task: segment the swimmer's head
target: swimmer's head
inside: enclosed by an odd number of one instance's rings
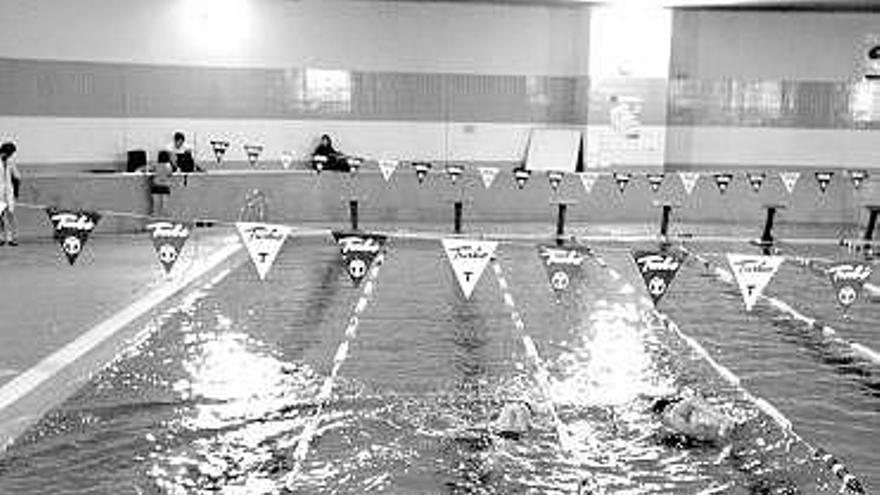
[[[667,397],[662,397],[655,400],[650,409],[651,412],[657,415],[665,413],[668,408],[682,400],[682,397],[672,396]]]

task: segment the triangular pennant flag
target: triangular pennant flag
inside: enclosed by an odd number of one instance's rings
[[[421,184],[424,180],[428,172],[431,168],[431,164],[427,162],[416,162],[412,164],[416,173],[418,181]]]
[[[151,231],[151,235],[156,253],[160,262],[167,273],[170,273],[180,254],[190,234],[191,229],[188,224],[176,222],[155,222],[147,225],[147,229]]]
[[[700,172],[679,172],[679,176],[681,180],[682,184],[687,195],[691,195],[700,177]]]
[[[356,157],[347,157],[345,160],[349,167],[349,174],[355,174],[359,170],[363,163],[363,159]]]
[[[288,151],[282,152],[280,157],[282,165],[285,170],[289,169],[293,162],[293,154]]]
[[[623,193],[631,179],[631,173],[627,172],[614,172],[613,175],[615,181],[618,187],[620,193]]]
[[[648,173],[646,176],[648,182],[651,189],[654,193],[658,192],[661,187],[665,177],[665,174],[661,173]]]
[[[826,171],[820,171],[813,173],[816,179],[819,186],[821,192],[825,193],[834,175],[834,172]]]
[[[255,166],[263,150],[263,146],[257,145],[245,144],[243,147],[247,157],[248,161],[251,166]]]
[[[862,184],[869,179],[869,174],[867,170],[850,170],[849,173],[850,177],[853,187],[857,190],[861,189]]]
[[[600,174],[595,172],[583,172],[578,174],[583,187],[588,195],[590,194],[594,186],[598,179]]]
[[[478,170],[485,188],[489,189],[494,181],[499,171],[498,167],[479,167]]]
[[[456,184],[459,178],[463,173],[463,168],[461,165],[451,164],[446,166],[445,170],[452,183],[452,184]]]
[[[789,194],[792,194],[798,181],[800,176],[800,172],[779,172],[779,176]]]
[[[865,283],[872,273],[872,268],[870,264],[863,262],[840,262],[833,265],[826,270],[834,287],[838,302],[844,309],[848,308],[858,300],[862,293],[863,287]]]
[[[87,241],[89,236],[95,228],[102,215],[95,212],[62,210],[50,207],[45,209],[54,229],[54,237],[61,247],[70,265],[73,265],[80,254]]]
[[[221,163],[224,156],[227,150],[230,146],[230,143],[228,141],[216,140],[211,140],[210,144],[214,153],[217,163]]]
[[[375,259],[385,246],[386,236],[378,234],[334,231],[332,234],[340,248],[342,261],[351,280],[357,287],[367,274]]]
[[[655,250],[637,250],[632,253],[633,258],[643,279],[649,294],[655,304],[665,295],[674,279],[684,259],[683,254],[677,251]]]
[[[749,185],[754,193],[759,193],[766,178],[766,174],[762,172],[747,172],[746,175]]]
[[[585,257],[589,254],[589,249],[583,246],[565,247],[543,245],[538,247],[538,253],[543,262],[546,269],[551,289],[559,296],[577,283],[582,277],[582,268]]]
[[[518,189],[523,189],[526,183],[530,177],[531,173],[530,171],[522,168],[518,168],[514,170],[514,179],[517,185]]]
[[[384,180],[388,182],[398,166],[398,162],[395,160],[379,160],[378,164],[379,168]]]
[[[486,241],[462,239],[443,239],[442,242],[445,252],[455,274],[465,298],[469,299],[478,281],[493,255],[498,243],[494,241]]]
[[[249,222],[236,222],[236,227],[257,271],[260,280],[264,280],[291,230],[288,226],[272,224]]]
[[[714,176],[716,184],[720,193],[723,194],[727,191],[733,179],[733,175],[729,173],[715,173]]]
[[[557,191],[562,181],[564,176],[564,172],[560,171],[548,171],[547,174],[548,180],[551,188],[553,191]]]
[[[730,252],[727,257],[742,296],[747,311],[751,311],[764,290],[785,259],[780,256],[734,254]]]

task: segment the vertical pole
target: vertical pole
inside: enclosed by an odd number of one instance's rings
[[[868,241],[873,240],[874,232],[876,227],[878,216],[880,213],[880,207],[869,207],[869,216],[868,223],[865,230],[863,240]]]
[[[557,206],[558,206],[557,219],[556,227],[557,245],[562,245],[565,228],[565,219],[567,207],[568,206],[564,203],[559,202]]]
[[[774,241],[772,233],[776,211],[776,206],[768,206],[765,221],[764,229],[760,240],[762,245],[764,246],[764,254],[770,254],[772,245]]]
[[[358,206],[359,208],[358,200],[352,199],[349,203],[349,209],[351,228],[354,232],[355,231],[359,230],[359,213]]]
[[[454,201],[454,232],[457,234],[461,234],[461,227],[462,217],[463,205],[462,201]]]
[[[663,205],[662,210],[662,215],[660,229],[660,234],[665,240],[668,236],[668,231],[672,207],[671,205]]]

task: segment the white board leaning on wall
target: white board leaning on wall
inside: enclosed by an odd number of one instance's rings
[[[575,172],[582,136],[581,131],[560,129],[535,129],[531,133],[526,160],[526,169],[531,170],[546,171],[551,170],[556,171]]]

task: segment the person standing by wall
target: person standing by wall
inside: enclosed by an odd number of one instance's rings
[[[151,212],[152,217],[161,217],[165,215],[165,207],[166,197],[170,195],[171,189],[171,178],[173,171],[173,167],[171,163],[171,157],[169,151],[161,151],[158,156],[158,160],[156,164],[150,168],[151,175],[149,183],[152,201]]]
[[[3,204],[0,214],[0,228],[2,228],[4,235],[0,241],[0,245],[17,246],[16,233],[16,225],[14,213],[15,207],[15,201],[18,196],[18,185],[21,178],[20,173],[15,163],[10,160],[17,150],[15,144],[11,142],[5,142],[0,147],[0,200]]]

